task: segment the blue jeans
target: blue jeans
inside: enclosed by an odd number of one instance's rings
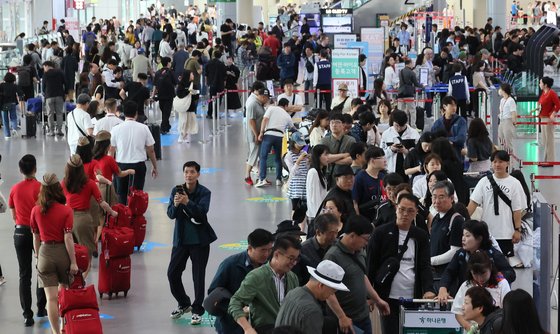
[[[2,117],[3,127],[4,137],[11,137],[11,129],[18,129],[18,123],[16,111],[16,103],[10,103],[8,104],[2,105]]]
[[[362,332],[365,334],[372,334],[372,325],[370,317],[366,317],[365,319],[358,321],[353,320],[353,324],[356,328],[357,327],[364,331]]]
[[[276,179],[278,180],[282,180],[282,164],[281,160],[282,150],[282,143],[283,137],[281,137],[270,135],[264,135],[259,154],[260,166],[259,172],[259,176],[260,180],[266,179],[267,167],[267,157],[272,147],[275,151]]]

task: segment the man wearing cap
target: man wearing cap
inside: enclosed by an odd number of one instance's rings
[[[85,137],[93,135],[93,126],[91,121],[91,117],[86,111],[91,100],[90,95],[82,93],[77,98],[76,108],[68,114],[67,119],[67,141],[70,148],[71,154],[75,154],[79,138],[83,136]]]
[[[356,142],[353,137],[345,134],[343,123],[343,115],[338,113],[333,113],[330,118],[330,124],[331,136],[326,136],[321,140],[321,144],[326,145],[329,149],[329,153],[328,159],[329,165],[327,171],[327,178],[329,185],[333,185],[334,177],[333,173],[336,165],[349,165],[353,162],[350,156],[350,149],[352,144]]]
[[[360,328],[365,333],[372,334],[372,326],[369,314],[368,298],[379,307],[382,314],[389,314],[389,305],[379,296],[370,283],[367,276],[365,247],[368,243],[373,227],[367,219],[361,216],[353,215],[348,220],[344,229],[345,233],[326,254],[324,259],[332,261],[342,267],[345,273],[342,281],[349,290],[341,290],[337,291],[335,296],[328,299],[328,304],[339,320],[339,325],[343,332],[348,332],[350,327],[354,326]]]
[[[367,247],[368,261],[368,281],[375,285],[379,295],[390,305],[390,314],[383,314],[382,321],[383,333],[389,334],[398,333],[399,329],[400,298],[418,298],[431,299],[435,297],[430,259],[430,243],[428,233],[420,228],[412,225],[418,211],[418,200],[413,194],[403,193],[397,198],[397,207],[396,222],[382,225],[376,228]],[[399,251],[403,252],[396,272],[386,271],[388,260],[397,258]]]
[[[335,184],[329,191],[323,201],[320,207],[321,209],[330,200],[334,199],[340,202],[342,206],[339,210],[342,215],[342,222],[344,223],[349,216],[356,214],[352,198],[352,191],[354,184],[354,172],[349,165],[337,165],[334,170]],[[318,216],[321,212],[320,210],[317,214]]]
[[[331,213],[323,213],[316,217],[313,223],[315,230],[315,235],[313,238],[309,238],[302,243],[301,255],[307,257],[311,267],[315,267],[323,260],[324,256],[329,249],[336,241],[340,226],[337,217]]]
[[[264,333],[271,333],[275,323],[280,307],[284,300],[287,293],[298,286],[298,277],[290,271],[299,259],[301,245],[298,240],[290,236],[283,236],[276,239],[271,260],[266,264],[248,273],[238,290],[232,297],[227,311],[243,329],[245,334]],[[249,315],[244,312],[244,306],[249,306],[250,310]],[[250,316],[250,322],[246,317]]]
[[[348,87],[346,83],[342,83],[338,85],[338,95],[332,100],[331,105],[331,111],[339,113],[350,113],[351,109],[351,103],[352,99],[348,94]]]
[[[279,311],[276,321],[275,326],[293,326],[299,329],[304,333],[322,333],[323,329],[324,319],[323,311],[320,303],[325,301],[337,291],[349,291],[345,284],[342,283],[345,273],[342,267],[329,260],[324,260],[318,264],[316,268],[308,266],[307,269],[311,277],[305,286],[296,288],[288,293]]]
[[[150,75],[152,74],[152,70],[151,65],[149,60],[146,56],[145,51],[143,48],[139,48],[141,49],[138,49],[138,55],[132,59],[131,63],[132,71],[132,76],[133,80],[137,80],[140,73],[144,73]]]
[[[259,155],[260,163],[259,176],[260,180],[254,187],[260,187],[267,186],[271,184],[266,178],[267,172],[267,157],[272,147],[275,151],[276,175],[276,186],[282,186],[282,161],[281,157],[282,147],[282,142],[286,129],[295,129],[292,119],[285,109],[280,105],[287,106],[287,100],[281,99],[278,106],[270,106],[266,111],[262,122],[258,139],[262,143]],[[263,90],[263,95],[271,95],[267,88]]]
[[[263,83],[259,81],[255,81],[252,88],[252,92],[247,99],[245,107],[247,123],[247,139],[249,150],[246,166],[245,183],[252,186],[254,184],[251,175],[251,170],[257,166],[260,148],[260,143],[258,137],[265,112],[265,106],[269,100],[269,95],[264,94],[265,87]]]
[[[238,290],[242,282],[248,273],[266,263],[272,251],[274,236],[269,231],[258,228],[249,234],[247,239],[248,245],[247,250],[237,254],[228,257],[220,264],[208,291],[209,298],[216,289],[220,287],[224,288],[231,294]],[[230,301],[217,301],[216,308],[216,316],[215,327],[218,334],[243,334],[243,330],[227,312],[227,307]],[[213,311],[205,305],[205,309],[209,312]]]

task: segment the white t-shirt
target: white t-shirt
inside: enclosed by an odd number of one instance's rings
[[[196,32],[197,28],[197,25],[193,22],[192,22],[188,24],[187,27],[188,34],[191,35]]]
[[[292,93],[292,95],[290,96],[286,95],[286,93],[282,93],[277,97],[277,101],[279,101],[283,98],[287,99],[289,102],[289,106],[295,105],[298,106],[303,106],[303,102],[302,98],[298,94]]]
[[[384,131],[381,137],[381,147],[384,151],[387,159],[387,170],[390,172],[395,172],[397,159],[397,153],[392,151],[388,143],[394,143],[396,137],[400,137],[398,133],[393,126]],[[416,144],[420,136],[417,130],[413,129],[408,125],[401,137],[402,140],[413,139]],[[406,154],[404,154],[404,158],[406,158]]]
[[[499,203],[499,215],[495,215],[494,208],[494,198],[492,186],[488,178],[484,177],[479,181],[471,195],[470,199],[482,207],[482,220],[488,224],[490,234],[494,236],[497,240],[504,240],[511,239],[514,231],[512,216],[512,211],[522,210],[527,208],[526,197],[520,182],[509,174],[506,178],[501,179],[494,176],[496,182],[503,192],[512,202],[512,210],[504,201],[498,197]]]
[[[415,239],[408,239],[408,248],[404,253],[400,263],[400,267],[399,270],[395,276],[390,291],[389,298],[393,299],[406,298],[413,298],[415,282],[415,272],[414,268],[415,260]],[[399,230],[399,246],[403,245],[406,237],[409,231]]]
[[[67,141],[71,150],[71,154],[75,154],[78,142],[80,137],[88,134],[88,129],[93,129],[91,117],[87,112],[79,108],[75,109],[67,115],[67,124],[68,128],[67,133]],[[78,128],[78,126],[84,133],[83,135]]]
[[[98,132],[103,130],[111,132],[112,129],[117,125],[123,123],[123,120],[122,120],[115,115],[113,114],[107,114],[106,116],[102,118],[97,121],[94,127],[93,135],[96,135]]]
[[[384,81],[385,85],[389,90],[392,86],[393,89],[398,87],[399,83],[399,78],[394,68],[390,66],[385,67],[385,74]]]
[[[310,144],[311,146],[315,146],[321,143],[322,138],[326,136],[325,135],[327,132],[327,130],[320,127],[314,127],[309,136]]]
[[[516,104],[515,100],[511,97],[508,97],[506,101],[506,99],[502,98],[500,102],[499,115],[499,119],[502,120],[508,119],[512,119],[513,115],[512,114],[517,111],[516,108]]]
[[[496,287],[487,287],[485,288],[491,295],[494,301],[495,306],[500,307],[501,309],[504,296],[510,291],[510,286],[506,279],[502,279]],[[470,281],[465,281],[460,287],[455,296],[454,299],[451,310],[455,314],[464,315],[463,310],[464,298],[466,293],[468,289],[474,286]]]
[[[265,135],[277,136],[278,137],[283,137],[285,132],[286,128],[290,128],[294,127],[292,119],[288,113],[282,108],[278,106],[270,106],[266,111],[264,117],[270,119],[265,130]],[[276,129],[273,131],[266,131],[270,129]],[[278,129],[280,131],[274,131]]]
[[[314,218],[318,211],[322,202],[327,195],[327,191],[326,187],[321,187],[318,171],[314,168],[310,168],[307,174],[306,181],[307,214],[308,217]],[[325,186],[326,186],[326,179],[325,181]]]
[[[147,157],[146,154],[146,146],[151,146],[155,144],[155,141],[147,125],[139,123],[134,120],[127,119],[122,123],[114,127],[111,131],[111,145],[116,148],[116,161],[120,163],[136,163],[145,161]]]

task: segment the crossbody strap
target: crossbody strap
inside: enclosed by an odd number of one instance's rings
[[[78,125],[75,119],[74,115],[74,111],[70,112],[72,113],[72,117],[74,122],[76,126],[80,132],[84,137],[88,137],[88,136]]]
[[[409,231],[406,236],[403,245],[399,246],[399,250],[397,256],[397,260],[398,258],[399,262],[401,261],[404,255],[404,254],[408,249],[408,243],[410,236],[410,231]]]
[[[501,198],[510,209],[512,213],[512,223],[515,230],[515,226],[513,214],[512,202],[503,192],[499,187],[494,179],[492,174],[490,174],[487,176],[490,182],[493,189],[494,203],[494,213],[499,216],[499,207],[498,198]]]

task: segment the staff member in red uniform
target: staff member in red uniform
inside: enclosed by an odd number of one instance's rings
[[[88,138],[83,136],[78,139],[78,145],[76,149],[76,154],[78,154],[82,160],[83,164],[84,170],[89,179],[93,180],[101,189],[101,185],[111,184],[111,181],[104,177],[101,172],[98,162],[93,158],[92,149]],[[101,225],[104,221],[104,216],[95,198],[91,196],[90,201],[90,213],[94,223],[101,221]],[[95,241],[99,240],[101,231],[98,227]],[[95,250],[92,255],[97,258],[97,250]]]
[[[19,268],[19,287],[20,303],[23,310],[24,322],[25,326],[32,326],[34,323],[32,307],[31,278],[32,278],[33,246],[33,237],[30,225],[30,214],[37,201],[41,185],[35,178],[36,170],[36,158],[29,154],[22,157],[19,162],[19,167],[20,173],[24,176],[24,180],[13,186],[10,192],[8,206],[10,207],[15,225],[14,238],[14,242]],[[46,312],[45,308],[46,302],[45,294],[43,289],[37,286],[36,294],[37,296],[37,316],[42,317],[46,316]]]
[[[101,130],[96,135],[92,154],[103,177],[109,181],[109,182],[105,184],[100,182],[99,187],[103,200],[112,205],[118,203],[118,198],[115,189],[112,185],[113,179],[113,175],[117,175],[119,177],[124,177],[136,174],[134,169],[121,170],[113,156],[109,155],[111,134],[109,131]],[[97,236],[97,241],[99,239],[104,221],[103,215],[100,219]]]
[[[58,294],[59,284],[66,286],[70,283],[70,275],[75,275],[79,271],[76,262],[72,232],[73,226],[73,216],[72,209],[64,204],[67,202],[56,174],[48,173],[43,176],[43,184],[40,189],[39,198],[36,206],[31,210],[30,221],[33,237],[34,248],[37,255],[37,265],[39,282],[44,289],[47,299],[46,305],[49,319],[53,333],[60,333],[58,306]]]
[[[96,237],[98,222],[94,222],[90,212],[90,198],[94,197],[97,202],[104,211],[109,213],[116,218],[117,214],[102,198],[100,192],[95,182],[87,177],[84,170],[82,161],[79,155],[75,154],[70,157],[65,169],[65,177],[61,183],[65,195],[67,200],[67,205],[74,210],[74,221],[73,234],[78,243],[87,247],[89,251],[90,259],[93,253],[97,248],[96,242]],[[84,278],[86,278],[90,268],[84,272]]]
[[[556,92],[552,88],[554,81],[551,77],[543,77],[540,81],[539,85],[542,92],[538,102],[540,106],[540,110],[539,117],[542,123],[549,123],[551,124],[542,125],[542,129],[544,148],[545,152],[543,161],[545,161],[538,166],[545,167],[553,167],[553,165],[546,162],[551,162],[555,161],[554,132],[555,125],[552,124],[557,113],[560,109],[560,100]]]

